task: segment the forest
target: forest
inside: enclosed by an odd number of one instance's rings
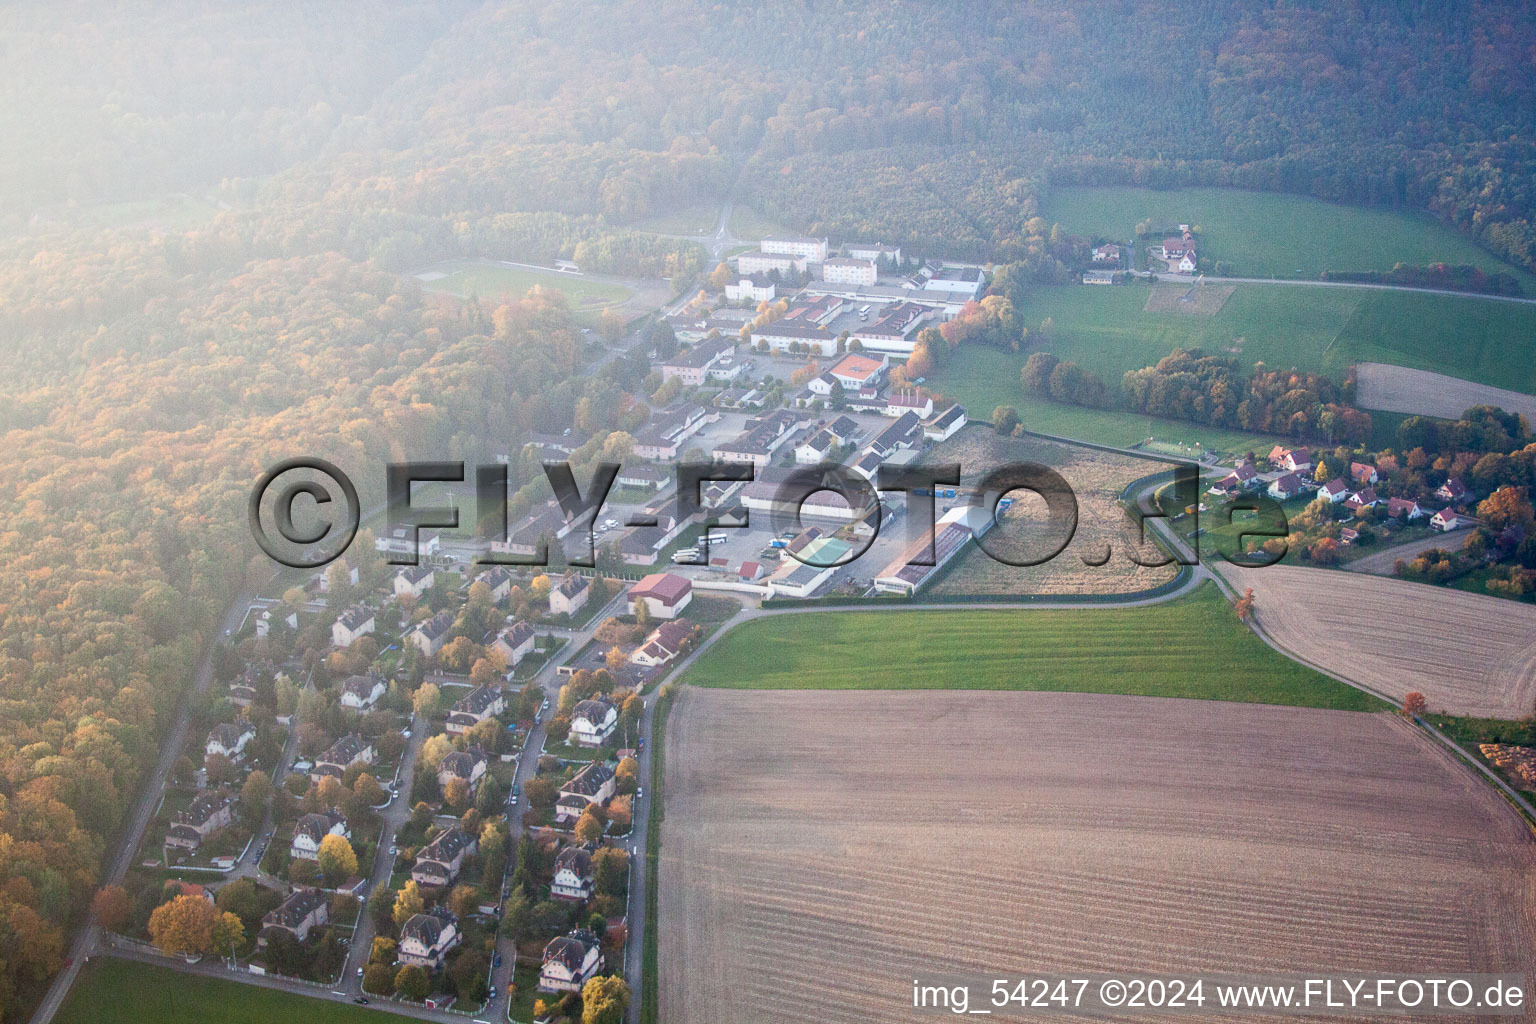
[[[583,337],[557,295],[426,297],[408,274],[435,259],[576,257],[598,271],[688,279],[706,266],[697,245],[633,231],[642,218],[727,195],[788,227],[1018,265],[1019,280],[1057,280],[1075,250],[1038,216],[1040,195],[1060,184],[1233,185],[1435,213],[1506,259],[1536,267],[1536,150],[1531,139],[1536,8],[1511,2],[1272,4],[1241,0],[1216,10],[1132,0],[900,6],[866,0],[728,7],[689,0],[612,0],[583,15],[532,0],[345,5],[72,2],[4,8],[0,169],[0,431],[8,454],[0,496],[0,1021],[22,1017],[60,963],[116,831],[224,608],[259,569],[242,514],[247,487],[270,463],[296,453],[324,455],[368,482],[382,461],[404,457],[509,459],[519,510],[532,499],[537,465],[522,449],[533,433],[579,427],[589,438],[576,460],[617,454],[649,415],[644,357],[582,376]],[[1205,366],[1194,352],[1152,373],[1135,403],[1172,401],[1183,415],[1258,429],[1334,432],[1296,414],[1342,401],[1324,382]],[[1000,300],[925,345],[936,361],[950,344],[1018,344],[1005,274]],[[1101,384],[1055,367],[1044,385],[1062,400],[1106,403]],[[169,223],[135,205],[180,193],[208,209],[189,224]]]

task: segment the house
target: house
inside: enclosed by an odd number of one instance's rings
[[[829,258],[822,262],[822,279],[828,283],[872,286],[876,284],[878,279],[878,266],[874,261],[855,258]]]
[[[392,557],[412,559],[439,554],[442,536],[436,531],[419,530],[413,527],[398,527],[376,537],[375,542],[376,551],[385,554],[387,559]]]
[[[1116,272],[1109,270],[1097,270],[1091,269],[1083,271],[1081,277],[1082,283],[1086,285],[1099,286],[1112,285],[1116,284],[1117,276]]]
[[[1295,473],[1305,472],[1311,468],[1312,461],[1310,452],[1303,450],[1295,450],[1276,445],[1272,449],[1267,459],[1273,468]]]
[[[807,258],[783,253],[757,252],[747,252],[738,256],[736,266],[739,274],[748,276],[763,273],[776,273],[783,275],[794,273],[804,273],[807,265]]]
[[[828,255],[827,239],[804,236],[771,236],[760,240],[760,252],[765,253],[790,255],[812,262],[821,262],[826,260]]]
[[[229,825],[233,820],[234,797],[224,790],[202,790],[195,795],[186,809],[176,812],[173,816],[164,841],[164,846],[195,851],[208,836]]]
[[[585,983],[601,971],[604,963],[598,939],[592,932],[576,929],[567,935],[552,939],[544,949],[538,987],[542,992],[580,992]]]
[[[455,826],[444,830],[419,851],[412,867],[411,876],[419,885],[442,887],[452,884],[457,878],[467,857],[474,854],[477,847],[477,840],[475,836]]]
[[[1470,492],[1458,478],[1449,478],[1433,493],[1436,497],[1453,504],[1462,504]]]
[[[860,433],[860,427],[855,421],[846,416],[839,416],[824,428],[839,444],[848,444],[856,440]]]
[[[719,419],[719,412],[694,404],[687,404],[678,408],[665,410],[656,416],[636,435],[633,453],[636,457],[646,459],[675,459],[683,443],[706,425]],[[620,478],[619,483],[623,486],[629,486]]]
[[[372,709],[387,691],[387,685],[384,679],[376,675],[353,675],[343,681],[339,701],[340,706],[347,709],[360,712]]]
[[[203,900],[209,904],[213,904],[215,900],[213,892],[203,885],[176,879],[171,879],[166,882],[165,888],[171,890],[177,897],[184,896],[192,896]]]
[[[258,697],[258,692],[264,684],[275,680],[279,675],[271,661],[262,661],[247,665],[239,677],[229,684],[229,695],[231,702],[240,707],[248,706]]]
[[[653,573],[642,578],[629,592],[626,598],[629,614],[636,615],[640,602],[644,601],[648,616],[659,619],[673,619],[690,603],[692,596],[692,582],[686,578],[672,573]]]
[[[899,416],[868,444],[868,449],[883,458],[888,458],[895,451],[914,447],[922,437],[922,428],[921,419],[916,411],[909,411]]]
[[[1250,490],[1262,484],[1257,472],[1252,463],[1244,462],[1237,466],[1235,470],[1219,480],[1210,488],[1210,492],[1223,495],[1230,495],[1239,491]]]
[[[973,299],[979,296],[985,283],[981,270],[975,267],[943,267],[933,273],[923,286],[923,290],[950,293],[966,298]]]
[[[217,754],[222,755],[233,761],[241,757],[246,746],[255,736],[255,727],[248,722],[241,721],[237,723],[222,723],[212,728],[205,744],[205,757]]]
[[[318,888],[300,888],[295,890],[276,908],[263,917],[261,931],[258,937],[258,946],[265,947],[271,934],[277,931],[285,931],[300,943],[307,939],[311,930],[325,924],[329,919],[329,896]]]
[[[1271,482],[1267,490],[1268,495],[1278,500],[1283,501],[1293,498],[1302,493],[1306,489],[1306,485],[1296,473],[1287,473]]]
[[[623,466],[616,477],[616,483],[619,487],[653,491],[661,491],[670,481],[670,477],[663,471],[655,467],[643,465]]]
[[[725,285],[724,292],[728,301],[736,302],[751,301],[749,302],[773,301],[776,296],[776,281],[768,275],[759,273],[741,276],[736,281]]]
[[[611,702],[603,699],[589,699],[578,702],[573,710],[570,727],[569,742],[574,745],[588,747],[599,747],[612,735],[617,723],[617,710]]]
[[[1194,257],[1198,249],[1190,233],[1185,233],[1180,237],[1172,237],[1164,239],[1160,247],[1161,257],[1166,260],[1177,261],[1186,256]]]
[[[1358,541],[1360,535],[1358,529],[1348,527],[1341,528],[1339,540],[1344,545],[1350,545]]]
[[[444,610],[418,625],[407,634],[406,641],[414,646],[426,657],[434,657],[446,643],[454,627],[456,617],[453,611]]]
[[[1197,268],[1196,256],[1194,252],[1186,252],[1177,262],[1176,267],[1180,272],[1189,273],[1194,272]]]
[[[466,782],[472,793],[487,770],[488,755],[480,746],[473,746],[461,751],[453,751],[446,755],[441,762],[437,776],[440,786],[446,786],[451,779],[458,778]]]
[[[490,589],[490,600],[494,603],[499,603],[509,599],[514,580],[511,572],[501,566],[495,566],[477,575],[471,583],[483,583]]]
[[[574,573],[569,573],[549,593],[549,605],[550,613],[555,615],[562,614],[573,615],[585,606],[591,595],[592,588],[591,580],[584,576]]]
[[[534,649],[536,633],[532,625],[522,620],[500,629],[490,647],[502,655],[509,669],[514,669]]]
[[[937,442],[947,440],[965,426],[967,422],[966,409],[958,404],[952,404],[923,423],[923,433],[926,440]]]
[[[1109,262],[1119,263],[1122,258],[1122,251],[1120,246],[1115,244],[1106,244],[1092,249],[1091,258],[1094,263]]]
[[[419,966],[433,972],[442,967],[447,953],[459,944],[461,939],[457,918],[444,906],[436,906],[429,911],[412,915],[401,928],[401,935],[396,953],[400,964]]]
[[[1453,508],[1449,506],[1432,515],[1430,522],[1430,528],[1436,532],[1449,532],[1475,524],[1476,520],[1470,517],[1459,514]]]
[[[360,605],[354,605],[343,612],[332,625],[332,645],[339,648],[347,648],[361,636],[373,633],[375,629],[374,612]]]
[[[351,765],[370,765],[376,760],[376,751],[372,742],[355,733],[346,735],[337,740],[323,753],[316,758],[310,770],[311,780],[317,783],[328,776],[340,779]]]
[[[1317,497],[1325,499],[1334,504],[1344,501],[1348,498],[1350,492],[1347,486],[1341,478],[1335,478],[1322,486],[1319,490]]]
[[[297,819],[290,847],[290,857],[309,860],[317,860],[320,846],[326,836],[335,834],[350,839],[350,833],[346,819],[339,811],[332,810],[324,812],[306,814]]]
[[[592,895],[593,876],[591,852],[579,846],[567,846],[556,857],[550,891],[553,898],[575,901],[584,901]]]
[[[1399,498],[1389,498],[1387,502],[1387,513],[1390,518],[1404,518],[1408,521],[1415,521],[1428,515],[1418,503],[1412,500]]]
[[[824,461],[832,450],[837,446],[837,439],[824,429],[815,434],[794,449],[796,464],[815,464]]]
[[[1380,500],[1373,488],[1366,488],[1351,495],[1344,503],[1346,509],[1353,513],[1358,513],[1365,509],[1372,508],[1379,504]]]
[[[933,414],[932,398],[918,388],[894,388],[887,397],[885,415],[892,417],[899,417],[907,412],[912,412],[920,419],[925,419]]]
[[[573,527],[566,519],[556,503],[550,502],[541,510],[531,515],[510,532],[510,536],[504,541],[493,541],[490,548],[494,552],[525,557],[541,557],[547,555],[549,544],[567,535]]]
[[[884,461],[881,454],[871,449],[863,452],[851,467],[855,472],[869,480],[873,480],[880,466]]]
[[[690,348],[682,350],[674,357],[661,363],[660,368],[663,380],[678,379],[682,385],[689,387],[701,386],[710,376],[710,369],[733,353],[734,341],[721,337],[704,339]]]
[[[1373,465],[1367,463],[1351,462],[1350,467],[1350,476],[1356,486],[1374,485],[1379,479],[1377,468]]]
[[[255,633],[258,638],[263,638],[269,635],[274,623],[281,622],[291,630],[296,630],[298,626],[297,612],[290,612],[286,617],[274,616],[271,609],[264,609],[256,620]]]
[[[450,734],[462,734],[476,725],[505,711],[505,695],[502,687],[481,685],[477,687],[451,707],[446,719],[446,732]]]
[[[743,582],[755,582],[765,574],[766,570],[760,562],[749,560],[741,563],[738,572],[738,578]]]
[[[765,346],[771,351],[782,352],[791,350],[813,352],[825,356],[835,355],[838,335],[820,324],[801,323],[786,317],[753,329],[750,336],[751,344],[760,350]]]
[[[685,619],[675,619],[664,623],[649,634],[644,643],[631,654],[630,662],[650,669],[667,663],[681,654],[698,630],[697,626]]]
[[[657,525],[635,527],[625,533],[620,540],[620,553],[625,565],[654,565],[658,559],[660,551],[675,539],[684,527],[684,522],[668,513],[655,513]]]
[[[601,761],[595,761],[582,768],[560,789],[560,800],[557,804],[557,819],[563,814],[570,820],[577,818],[588,805],[594,803],[602,804],[614,795],[616,782],[613,770]]]
[[[409,566],[398,570],[393,579],[393,591],[396,597],[409,596],[418,600],[435,584],[435,570],[429,566]]]
[[[882,243],[855,243],[851,242],[844,245],[844,251],[852,258],[869,260],[878,264],[881,260],[889,260],[892,265],[900,265],[902,257],[900,246],[889,246]]]

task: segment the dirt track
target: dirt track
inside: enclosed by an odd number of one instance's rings
[[[1252,586],[1258,623],[1283,647],[1329,670],[1398,698],[1415,689],[1425,695],[1431,710],[1504,719],[1520,719],[1536,710],[1536,608],[1512,601],[1389,578],[1292,566],[1245,570],[1222,564],[1220,571],[1238,592]]]
[[[1480,404],[1494,405],[1510,412],[1519,412],[1536,425],[1536,397],[1432,372],[1381,363],[1364,362],[1356,364],[1357,386],[1356,405],[1365,409],[1435,416],[1457,420],[1467,408]]]
[[[672,1024],[718,1024],[723,1021],[847,1022],[923,1020],[907,1009],[913,977],[1047,971],[1526,970],[1533,956],[1536,845],[1498,797],[1395,716],[1162,699],[1020,692],[745,692],[688,688],[670,718],[660,877],[661,1018]]]

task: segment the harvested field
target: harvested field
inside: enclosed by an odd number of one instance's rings
[[[1152,543],[1141,543],[1135,526],[1118,503],[1120,492],[1132,481],[1172,466],[1168,463],[1107,453],[1094,449],[1031,438],[1013,439],[1000,437],[988,426],[974,426],[965,429],[925,457],[932,462],[959,461],[966,482],[976,482],[988,472],[1010,462],[1033,462],[1055,469],[1073,489],[1078,505],[1077,533],[1059,556],[1039,566],[1019,567],[997,561],[973,544],[924,593],[976,595],[1125,593],[1149,589],[1174,578],[1178,566],[1145,567],[1130,559],[1133,550],[1143,561],[1159,561],[1165,557]],[[1020,491],[988,539],[1016,561],[1043,555],[1051,546],[1045,528],[1046,503],[1036,495]],[[1103,565],[1088,565],[1104,559],[1107,546],[1109,558]]]
[[[1361,362],[1356,365],[1358,406],[1366,409],[1458,419],[1469,407],[1482,404],[1498,406],[1506,411],[1520,413],[1536,424],[1536,397],[1433,372],[1376,362]]]
[[[1390,972],[1527,970],[1536,947],[1536,848],[1521,823],[1491,790],[1395,716],[1142,698],[1036,693],[745,693],[685,688],[669,722],[659,889],[660,1018],[672,1024],[716,1024],[721,1021],[854,1022],[918,1020],[909,1007],[912,978],[942,975],[1005,976],[1035,972],[1380,970]]]
[[[1235,285],[1160,285],[1153,288],[1144,307],[1144,312],[1161,313],[1169,312],[1208,316],[1213,315],[1219,311],[1236,289]]]
[[[1515,602],[1389,578],[1282,565],[1250,570],[1223,564],[1219,570],[1237,590],[1253,587],[1257,621],[1280,645],[1326,669],[1400,699],[1409,691],[1423,692],[1432,711],[1504,719],[1520,719],[1536,710],[1536,608]]]

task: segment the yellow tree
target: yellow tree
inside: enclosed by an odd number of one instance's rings
[[[328,883],[333,887],[356,875],[358,871],[358,860],[350,842],[343,836],[336,834],[328,834],[322,839],[317,855],[318,867]]]
[[[448,779],[443,788],[443,795],[445,803],[456,809],[460,809],[466,806],[469,798],[469,786],[465,779],[455,776]]]
[[[397,895],[394,905],[392,915],[396,925],[401,926],[414,915],[423,911],[426,906],[417,883],[413,880],[408,880]]]
[[[148,931],[154,944],[166,954],[200,954],[208,951],[212,946],[213,925],[216,914],[215,908],[199,895],[181,895],[155,909],[148,922]]]
[[[244,924],[238,916],[230,912],[219,912],[213,919],[210,936],[210,945],[211,951],[220,955],[233,955],[234,951],[243,945],[246,939]]]
[[[577,841],[584,844],[597,842],[601,840],[604,831],[602,823],[588,808],[580,817],[576,823],[574,833]]]

